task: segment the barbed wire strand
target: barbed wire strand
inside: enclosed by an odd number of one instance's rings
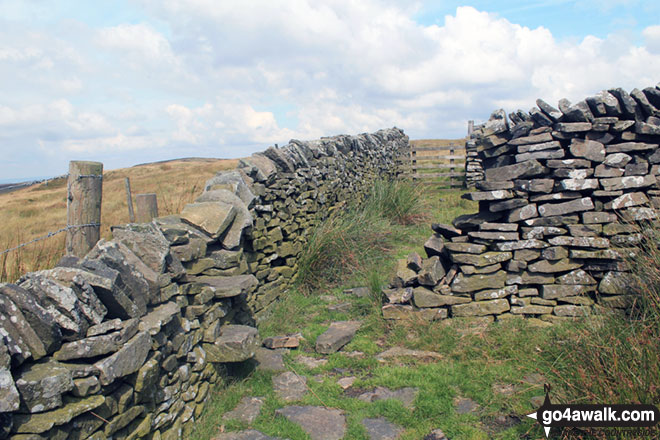
[[[12,248],[0,252],[0,255],[3,255],[12,251],[14,251],[31,244],[40,241],[50,238],[56,235],[71,229],[87,227],[101,227],[100,223],[87,223],[89,224],[73,225],[68,225],[65,227],[61,228],[56,231],[50,232],[48,234],[18,245]]]

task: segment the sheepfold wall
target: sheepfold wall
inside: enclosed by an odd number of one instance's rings
[[[291,286],[295,279],[297,259],[313,226],[348,201],[362,199],[376,177],[395,176],[398,150],[407,147],[408,137],[395,128],[356,136],[338,136],[311,142],[292,141],[281,149],[271,148],[241,161],[237,170],[220,173],[208,181],[203,194],[178,215],[159,218],[148,224],[134,224],[112,227],[113,241],[100,241],[85,258],[64,257],[54,269],[26,274],[17,284],[0,284],[0,438],[18,439],[171,439],[186,438],[207,402],[213,384],[222,378],[225,364],[250,359],[260,341],[253,323],[267,314],[269,306]]]
[[[390,300],[383,310],[385,316],[394,319],[414,313],[429,319],[460,317],[506,318],[518,315],[553,321],[583,316],[602,307],[627,309],[635,298],[626,281],[626,257],[634,257],[634,248],[642,239],[638,223],[657,221],[655,209],[660,201],[657,179],[660,169],[660,88],[650,87],[628,93],[620,88],[606,91],[573,105],[562,99],[556,109],[540,99],[530,112],[518,111],[507,116],[503,109],[494,112],[487,123],[477,127],[471,139],[484,170],[484,179],[474,183],[477,190],[463,196],[479,203],[479,213],[459,217],[450,225],[433,225],[434,233],[425,246],[429,258],[422,259],[415,255],[400,264],[391,289],[386,292]]]

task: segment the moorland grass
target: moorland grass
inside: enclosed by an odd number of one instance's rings
[[[160,216],[178,213],[202,192],[205,181],[221,170],[234,168],[238,160],[208,159],[188,159],[161,163],[146,164],[124,169],[104,171],[101,223],[101,236],[106,239],[111,237],[110,226],[129,223],[124,179],[129,176],[133,194],[156,192]],[[66,178],[61,178],[0,195],[0,238],[0,252],[54,231],[66,225]],[[26,272],[51,268],[64,253],[65,234],[61,233],[52,237],[0,256],[0,282],[13,282]]]

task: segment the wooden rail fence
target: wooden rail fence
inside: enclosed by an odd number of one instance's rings
[[[403,175],[421,183],[431,183],[447,187],[463,187],[465,180],[465,165],[466,155],[465,142],[453,141],[448,145],[435,145],[421,141],[411,143],[409,149],[401,152],[400,164]]]

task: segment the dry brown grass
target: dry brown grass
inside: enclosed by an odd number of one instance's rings
[[[215,159],[185,159],[144,165],[104,172],[101,236],[110,239],[110,226],[129,222],[128,211],[125,189],[125,177],[129,177],[135,204],[135,193],[156,193],[160,216],[178,213],[201,193],[205,182],[218,171],[235,168],[239,160]],[[66,179],[58,179],[45,184],[39,184],[0,196],[0,252],[66,226]],[[0,256],[0,282],[14,281],[27,272],[51,267],[64,253],[65,232]]]

